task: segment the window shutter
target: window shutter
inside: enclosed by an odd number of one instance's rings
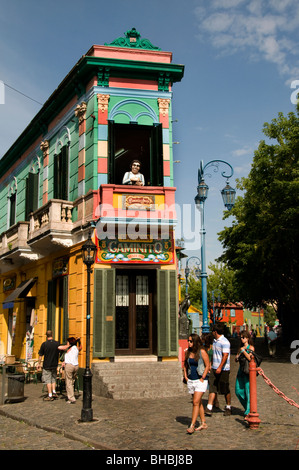
[[[150,173],[151,183],[152,186],[163,186],[163,154],[162,131],[162,124],[153,125],[153,129],[151,141],[150,169]]]
[[[177,285],[177,276],[176,271],[158,270],[157,273],[158,311],[158,356],[178,356],[178,308]]]
[[[30,213],[35,211],[38,207],[38,180],[39,174],[29,173],[27,178],[26,181],[26,195],[25,220],[28,221],[29,219],[29,215]]]
[[[68,200],[68,148],[67,146],[63,146],[61,150],[61,169],[60,194],[60,198],[64,200]]]
[[[54,184],[53,193],[54,199],[59,199],[59,195],[60,179],[59,159],[60,155],[58,154],[59,155],[54,155]]]
[[[66,341],[69,335],[69,327],[68,306],[68,276],[64,276],[62,281],[63,285],[63,342],[67,342]]]
[[[54,198],[57,199],[68,200],[68,146],[64,145],[61,149],[60,153],[54,156],[54,192],[53,190]]]
[[[115,126],[114,121],[108,121],[108,183],[110,184],[115,183],[115,130]]]
[[[115,354],[115,269],[94,269],[94,311],[93,334],[93,357],[113,357]]]
[[[53,334],[54,338],[55,336],[55,322],[56,300],[56,279],[48,281],[48,287],[47,308],[47,330],[51,330]]]

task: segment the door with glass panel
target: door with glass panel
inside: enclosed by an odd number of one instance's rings
[[[115,351],[116,355],[130,355],[149,354],[153,353],[152,330],[152,280],[151,275],[131,270],[132,271],[118,272],[116,276],[116,300]]]

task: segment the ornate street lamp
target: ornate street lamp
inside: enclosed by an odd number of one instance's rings
[[[204,222],[204,204],[208,194],[208,185],[204,182],[205,172],[208,168],[212,168],[214,173],[219,171],[219,165],[222,164],[229,166],[230,171],[227,175],[225,171],[220,173],[227,180],[225,188],[221,192],[224,204],[227,209],[231,210],[235,202],[235,190],[229,186],[228,181],[233,175],[233,169],[231,165],[224,161],[220,160],[212,160],[204,166],[202,161],[200,162],[200,166],[198,170],[198,181],[197,194],[195,197],[195,203],[201,214],[201,227],[200,231],[201,235],[201,271],[202,293],[202,304],[203,318],[202,333],[209,333],[208,309],[207,298],[207,280],[206,265],[205,242],[205,234],[206,234]],[[210,178],[212,175],[207,173]]]
[[[87,294],[86,317],[86,366],[85,371],[83,375],[83,405],[81,413],[81,421],[88,422],[93,420],[92,399],[92,374],[90,368],[90,294],[90,277],[92,270],[92,265],[94,264],[96,255],[97,249],[96,245],[92,242],[91,237],[91,233],[89,232],[87,241],[83,244],[82,249],[82,257],[83,261],[87,268]]]
[[[200,278],[200,272],[201,274],[200,265],[200,261],[198,257],[194,256],[193,256],[189,258],[188,258],[186,262],[185,273],[185,277],[186,281],[185,286],[185,297],[187,297],[188,291],[188,278],[190,274],[189,261],[193,260],[191,259],[195,259],[198,261],[196,266],[197,266],[195,270],[195,274],[198,279]],[[187,308],[186,314],[188,314],[188,310]]]

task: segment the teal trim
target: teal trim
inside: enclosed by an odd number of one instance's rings
[[[108,119],[113,121],[117,115],[122,114],[128,117],[131,122],[138,122],[138,119],[142,116],[148,116],[155,123],[159,124],[159,120],[157,115],[151,106],[144,102],[136,99],[128,99],[121,101],[115,105],[110,111]],[[124,108],[130,105],[139,106],[145,110],[139,112],[133,116],[133,115],[123,108]]]
[[[173,92],[160,92],[157,90],[143,90],[131,88],[130,89],[114,87],[109,89],[108,93],[107,89],[99,86],[95,86],[93,90],[93,94],[108,94],[112,97],[118,97],[120,96],[124,98],[147,99],[156,99],[160,98],[167,99],[172,99]]]
[[[148,39],[141,39],[141,35],[140,34],[136,29],[137,28],[131,28],[133,29],[129,30],[125,33],[125,37],[120,37],[116,39],[111,43],[110,44],[106,43],[104,44],[107,46],[122,47],[138,49],[155,50],[160,50],[162,49],[158,47],[153,45]]]

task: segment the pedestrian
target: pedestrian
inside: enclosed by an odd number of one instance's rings
[[[144,177],[142,173],[140,173],[141,162],[138,160],[133,160],[130,165],[130,171],[125,173],[124,177],[123,178],[122,184],[131,185],[144,186],[145,182]]]
[[[210,366],[212,366],[213,358],[213,342],[214,338],[212,334],[213,333],[204,333],[203,335],[202,333],[201,339],[204,345],[206,351],[207,351],[210,363]],[[219,403],[217,394],[216,392],[213,404],[214,408],[220,409],[219,408]]]
[[[239,362],[239,368],[237,374],[235,386],[235,391],[236,395],[244,409],[244,416],[246,421],[248,415],[250,411],[250,398],[249,375],[248,368],[245,369],[245,365],[248,365],[250,361],[252,356],[249,351],[254,351],[255,347],[254,349],[252,338],[248,332],[245,331],[241,333],[241,345],[235,359],[236,362]]]
[[[272,327],[271,327],[267,335],[268,345],[269,355],[273,357],[275,356],[276,352],[277,335]]]
[[[217,393],[225,396],[226,406],[224,412],[225,416],[231,415],[231,396],[229,383],[230,367],[230,343],[227,338],[224,337],[223,332],[223,327],[220,325],[214,325],[212,331],[214,337],[213,346],[213,360],[211,369],[211,373],[209,377],[209,394],[208,403],[206,411],[206,415],[212,416],[213,404]]]
[[[41,367],[41,363],[43,356],[44,358],[43,362],[42,379],[43,383],[47,385],[48,396],[44,398],[44,401],[52,401],[57,397],[56,390],[57,370],[59,358],[59,342],[53,339],[53,335],[51,329],[46,332],[47,341],[43,342],[40,348],[39,353],[38,366],[37,364],[38,371]]]
[[[207,428],[205,417],[204,408],[202,402],[202,397],[207,389],[208,383],[208,375],[210,368],[210,362],[206,351],[199,336],[194,333],[189,335],[188,344],[188,348],[186,352],[184,366],[184,377],[187,383],[189,393],[193,395],[193,401],[192,420],[190,426],[187,430],[187,433],[191,434],[195,431],[200,431]],[[201,423],[199,427],[195,428],[195,423],[199,415]]]
[[[62,365],[65,369],[65,378],[67,397],[68,398],[67,403],[70,404],[77,403],[74,394],[74,384],[77,377],[79,366],[78,358],[79,352],[82,348],[81,342],[80,338],[68,337],[66,345],[61,345],[57,348],[60,350],[65,351],[64,360]]]

